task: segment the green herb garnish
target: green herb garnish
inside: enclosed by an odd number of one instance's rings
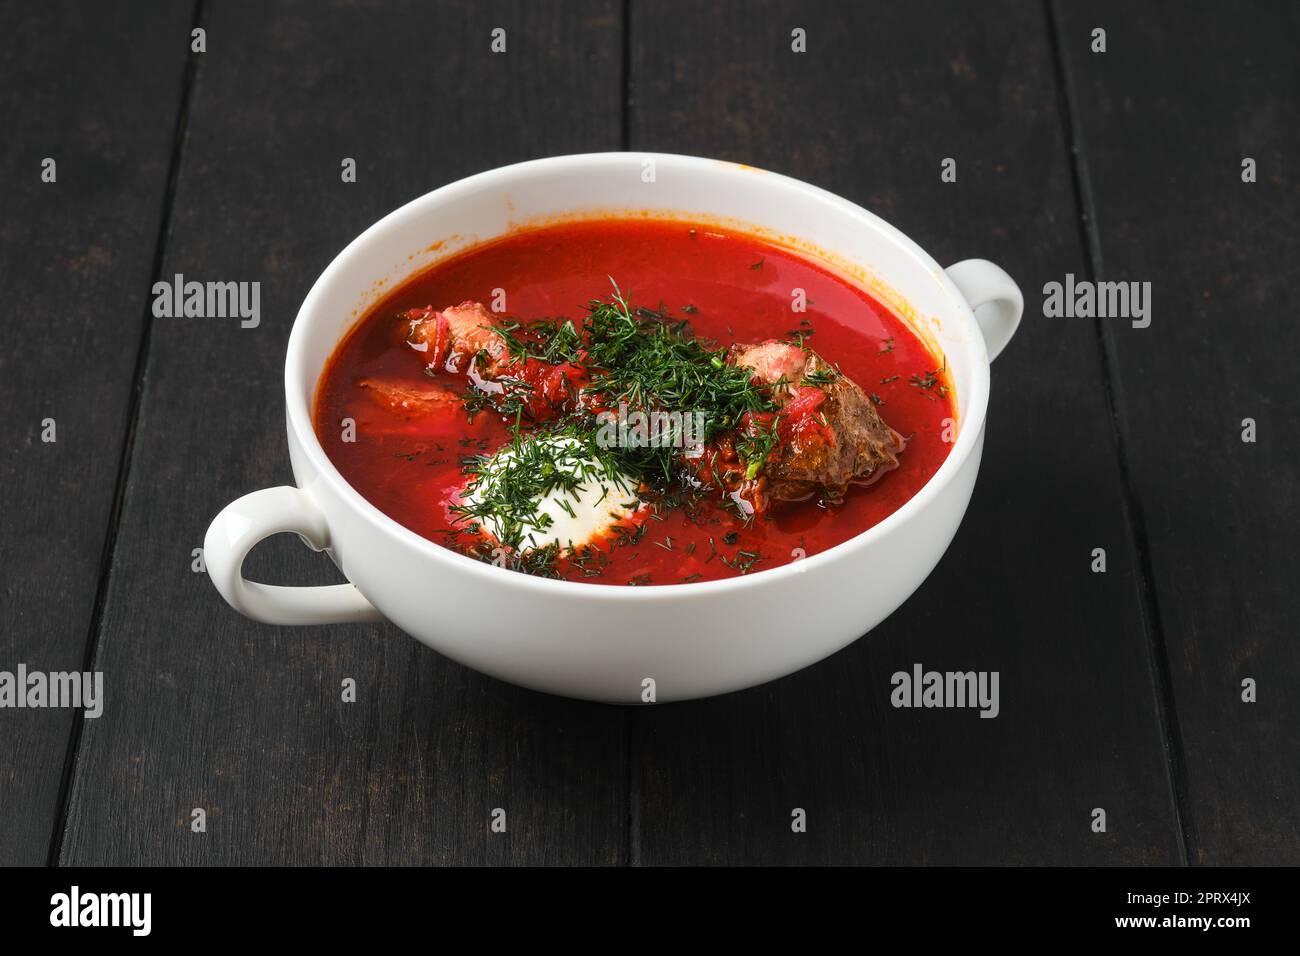
[[[449,509],[460,519],[488,527],[500,543],[514,550],[543,544],[536,538],[553,524],[551,516],[540,508],[540,501],[558,490],[557,504],[572,516],[576,516],[568,499],[593,484],[625,489],[630,497],[633,487],[609,449],[600,448],[591,431],[572,424],[517,436],[503,449],[495,454],[474,456],[462,460],[470,479],[460,502]]]
[[[833,384],[843,375],[836,369],[824,365],[819,368],[805,373],[801,384],[807,386],[825,387]]]

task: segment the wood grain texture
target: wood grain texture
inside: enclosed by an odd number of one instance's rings
[[[11,309],[0,355],[0,394],[16,431],[0,454],[0,668],[81,669],[89,651],[107,676],[108,706],[96,722],[65,711],[0,711],[0,863],[43,863],[52,843],[68,744],[79,732],[60,861],[71,864],[558,863],[1163,863],[1300,862],[1294,589],[1284,579],[1297,550],[1296,342],[1289,303],[1300,239],[1295,163],[1300,21],[1293,4],[1133,4],[947,3],[644,2],[230,3],[209,4],[161,274],[262,283],[262,321],[144,319],[190,26],[189,4],[7,6],[0,46],[0,277]],[[387,211],[441,183],[521,158],[620,146],[713,155],[793,174],[859,202],[909,233],[944,264],[972,256],[994,259],[1022,283],[1029,314],[996,366],[981,483],[950,552],[919,593],[868,638],[785,681],[711,701],[628,711],[565,701],[509,687],[448,662],[389,626],[276,629],[240,619],[189,566],[211,516],[240,493],[292,481],[283,434],[282,360],[291,320],[311,283],[342,245]],[[1042,317],[1041,286],[1068,274],[1154,283],[1153,327]],[[889,676],[918,662],[929,668],[999,670],[1002,714],[892,709]],[[250,557],[251,578],[304,585],[338,580],[329,562],[282,535]],[[113,500],[142,338],[148,346],[120,520]],[[44,155],[59,158],[59,184],[38,181]],[[489,54],[488,32],[507,28],[509,54]],[[1240,703],[1242,678],[1259,680],[1259,704]],[[1108,29],[1107,54],[1087,50],[1092,27]],[[39,421],[57,418],[59,443],[40,443]],[[508,833],[487,832],[492,808],[507,809]],[[339,182],[342,157],[358,159],[359,182]],[[1089,572],[1092,548],[1108,550],[1107,574]],[[1258,160],[1259,182],[1241,183],[1242,157]],[[189,832],[192,808],[208,810],[207,833]],[[790,52],[792,28],[807,30],[808,54]],[[958,183],[940,182],[942,158],[957,159]],[[790,832],[792,808],[808,811],[808,833]],[[358,703],[339,701],[344,677],[358,681]],[[1258,421],[1259,441],[1239,442],[1244,417]],[[1090,832],[1092,808],[1106,808],[1108,832]]]
[[[1035,313],[1035,290],[1084,264],[1044,9],[1038,5],[725,3],[706,8],[690,3],[633,5],[630,146],[711,155],[790,173],[862,203],[914,237],[945,265],[966,257],[990,257],[1020,281],[1031,311],[996,367],[982,474],[965,521],[945,559],[920,591],[870,636],[822,663],[774,684],[703,703],[636,711],[633,732],[634,859],[646,863],[1178,863],[1181,847],[1138,597],[1137,559],[1125,512],[1095,330],[1089,322],[1048,322]],[[889,704],[891,674],[919,662],[927,668],[1000,671],[1002,715],[983,721],[973,711],[895,710]],[[1109,572],[1090,573],[1091,550],[1107,549]],[[791,811],[798,806],[808,813],[808,832],[791,833]],[[808,53],[791,53],[791,29],[807,31]],[[944,157],[957,159],[958,182],[940,182]],[[1091,832],[1091,811],[1106,809],[1107,833]]]
[[[1169,677],[1184,747],[1194,862],[1229,864],[1300,863],[1300,752],[1295,739],[1300,720],[1300,648],[1295,639],[1300,593],[1288,579],[1300,549],[1300,460],[1296,444],[1298,342],[1294,301],[1300,246],[1300,67],[1294,50],[1300,33],[1300,8],[1290,3],[1105,4],[1085,12],[1061,3],[1062,52],[1077,109],[1082,165],[1100,279],[1151,282],[1153,311],[1150,327],[1136,330],[1123,320],[1104,323],[1104,334],[1113,358],[1121,433],[1144,520],[1155,601],[1168,653]],[[1107,28],[1107,51],[1091,53],[1091,29]],[[1257,183],[1242,182],[1242,160],[1248,156],[1257,162]],[[1258,703],[1241,701],[1243,679],[1258,681]],[[1257,422],[1257,442],[1241,441],[1246,417]]]
[[[0,670],[81,671],[85,665],[101,567],[115,501],[115,480],[127,432],[134,376],[161,213],[188,37],[189,5],[159,1],[122,9],[66,3],[4,4],[0,51],[0,271],[5,307],[0,365],[0,401],[10,433],[0,449],[0,483],[5,497],[0,522]],[[61,790],[70,739],[84,717],[68,709],[4,709],[0,722],[0,866],[45,864],[61,806]],[[53,158],[56,181],[42,182],[42,162]],[[41,440],[45,418],[54,419],[55,442]]]
[[[309,4],[214,4],[204,15],[209,47],[198,66],[164,276],[262,282],[262,323],[255,330],[221,319],[156,320],[148,355],[139,428],[98,649],[110,689],[110,708],[84,735],[75,774],[62,861],[73,864],[557,863],[622,861],[626,832],[624,712],[543,696],[497,683],[443,659],[389,626],[278,629],[248,622],[225,606],[204,575],[190,572],[190,553],[221,506],[251,489],[292,482],[284,438],[282,366],[287,335],[302,296],[335,253],[378,217],[412,197],[473,172],[534,156],[617,147],[620,125],[620,18],[610,1],[541,6],[521,3]],[[268,541],[249,561],[248,576],[285,584],[332,581],[327,561],[293,541]],[[491,55],[488,34],[497,25],[508,30],[508,54]],[[340,182],[340,162],[347,155],[358,159],[358,183]],[[358,703],[340,703],[341,680],[357,680]],[[490,834],[489,813],[506,809],[508,832]],[[208,813],[207,833],[190,832],[191,810]]]

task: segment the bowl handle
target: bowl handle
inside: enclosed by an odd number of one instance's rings
[[[331,545],[328,528],[324,516],[309,495],[296,487],[280,486],[250,493],[227,505],[211,523],[204,541],[204,560],[208,574],[223,598],[234,608],[251,619],[270,624],[297,625],[377,621],[383,618],[353,584],[307,587],[283,587],[251,582],[242,577],[242,564],[247,554],[259,542],[273,533],[295,531],[312,549],[323,550]]]
[[[1023,313],[1023,295],[1013,279],[995,263],[981,259],[968,259],[948,267],[945,271],[970,305],[984,337],[990,362],[996,358],[1014,335]]]

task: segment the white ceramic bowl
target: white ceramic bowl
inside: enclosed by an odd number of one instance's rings
[[[942,557],[967,507],[980,463],[989,388],[989,362],[1011,337],[1020,318],[1023,298],[1013,281],[993,263],[970,259],[944,270],[912,241],[873,214],[830,193],[784,176],[726,162],[664,154],[604,153],[540,159],[490,171],[435,190],[390,214],[350,244],[325,270],[305,299],[291,333],[285,371],[289,452],[298,486],[255,491],[226,507],[213,522],[204,541],[207,570],[225,600],[252,619],[275,624],[314,624],[387,619],[449,658],[507,681],[552,693],[610,702],[641,702],[651,679],[658,702],[730,692],[785,675],[828,656],[870,630],[910,596]],[[955,446],[934,476],[912,499],[879,524],[834,548],[781,567],[721,581],[645,587],[608,586],[536,578],[486,564],[442,548],[385,516],[349,485],[326,457],[312,427],[311,402],[324,364],[345,334],[392,285],[440,258],[534,221],[615,214],[677,216],[739,227],[801,249],[874,291],[944,357],[951,372],[959,409]],[[317,550],[326,550],[351,583],[328,587],[278,587],[249,582],[240,573],[245,554],[264,536],[293,530]]]

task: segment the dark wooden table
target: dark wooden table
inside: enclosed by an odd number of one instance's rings
[[[0,669],[102,670],[108,699],[98,720],[70,710],[0,710],[0,864],[512,863],[1300,863],[1300,652],[1297,262],[1300,258],[1300,7],[1293,3],[969,3],[631,2],[241,3],[3,4],[0,56],[0,272],[4,305],[0,397],[9,436],[0,453]],[[983,473],[968,515],[946,558],[920,591],[867,639],[790,678],[721,699],[635,709],[576,703],[507,686],[448,661],[387,625],[288,629],[251,624],[227,608],[193,562],[210,518],[247,490],[292,481],[283,434],[282,360],[291,322],[308,287],[341,246],[384,213],[443,183],[522,158],[618,148],[712,155],[790,173],[865,205],[913,236],[942,261],[990,257],[1021,281],[1029,306],[1019,335],[997,363]],[[1000,671],[1001,715],[890,707],[890,674],[914,665]],[[261,283],[263,324],[152,317],[151,283],[175,274]],[[1152,282],[1153,323],[1044,317],[1042,287],[1067,276]],[[325,559],[281,535],[250,558],[249,576],[285,584],[336,581]],[[489,51],[492,28],[507,29],[507,53]],[[342,157],[357,158],[357,183],[341,182]],[[791,53],[793,28],[806,29],[808,53]],[[491,833],[490,813],[506,808],[508,832]],[[957,183],[940,181],[943,158],[957,159]],[[793,807],[807,810],[807,833],[791,832]],[[339,701],[346,677],[358,681],[357,703]],[[57,160],[57,182],[41,182],[43,158]],[[190,830],[193,808],[207,811],[207,832]],[[206,30],[206,52],[190,51],[194,28]],[[1106,52],[1092,52],[1093,28],[1106,29]],[[1092,572],[1094,548],[1106,549],[1106,573]],[[40,440],[45,418],[57,422],[57,442]]]

